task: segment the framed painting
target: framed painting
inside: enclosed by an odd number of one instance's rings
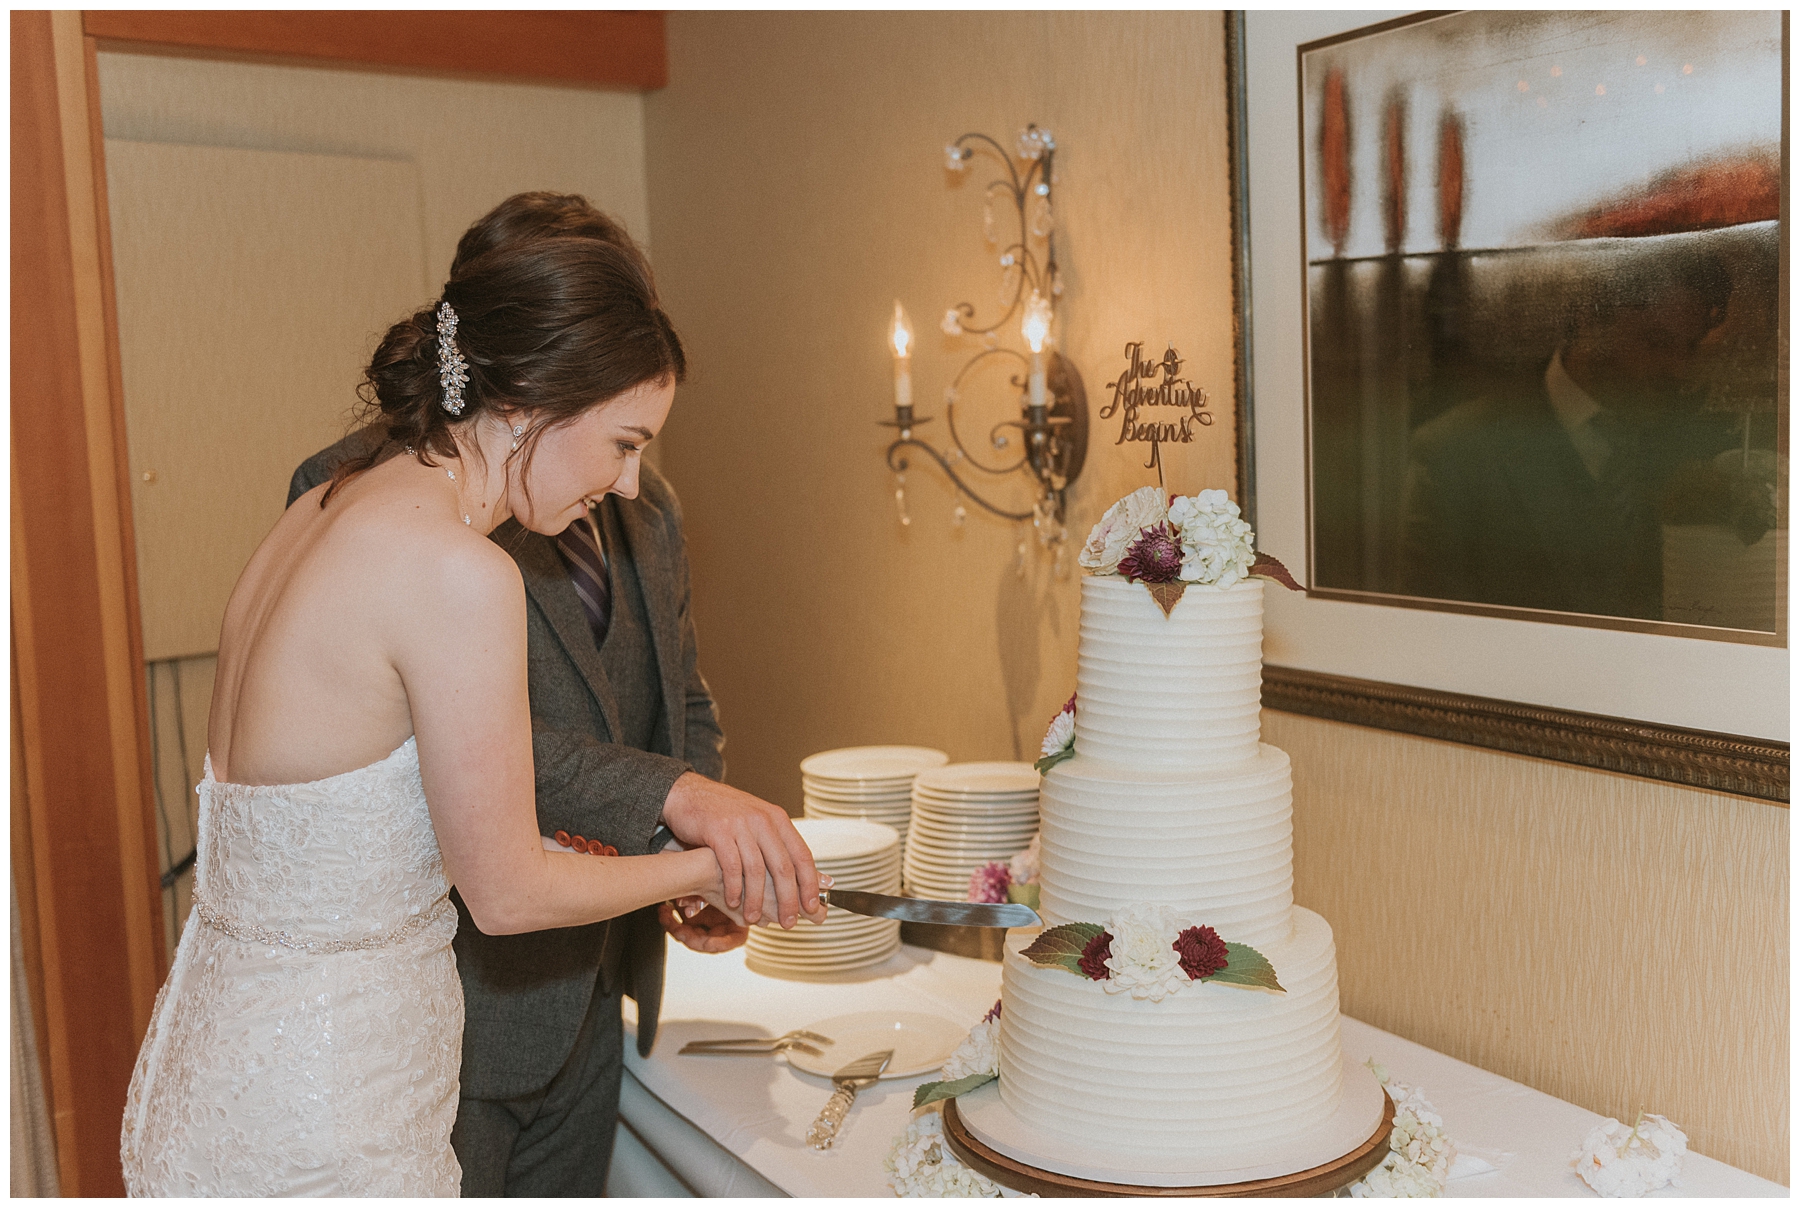
[[[1745,743],[1785,766],[1787,722],[1786,587],[1786,16],[1780,12],[1490,12],[1446,13],[1258,12],[1234,17],[1230,29],[1241,346],[1242,480],[1264,550],[1305,564],[1306,596],[1270,600],[1268,656],[1273,684],[1288,676],[1295,694],[1329,695],[1335,677],[1401,693],[1450,693],[1469,707],[1560,717]]]

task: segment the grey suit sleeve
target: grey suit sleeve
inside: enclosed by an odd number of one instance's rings
[[[613,845],[623,854],[648,854],[651,837],[659,825],[662,806],[674,782],[691,768],[686,761],[596,739],[590,732],[544,724],[533,719],[533,740],[538,818],[543,835],[562,830]]]
[[[328,448],[309,457],[296,468],[291,478],[286,506],[291,506],[299,497],[315,487],[329,481],[338,466],[351,458],[364,455],[371,451],[386,434],[381,425],[377,424],[355,430]]]
[[[684,755],[695,771],[712,779],[723,780],[725,772],[724,748],[725,738],[710,689],[698,666],[697,635],[691,612],[691,578],[679,505],[671,496],[673,511],[670,537],[675,550],[679,579],[679,608],[682,664],[684,669],[685,705]]]

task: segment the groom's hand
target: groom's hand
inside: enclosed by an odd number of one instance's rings
[[[811,853],[783,809],[759,798],[693,772],[684,773],[671,788],[664,805],[663,821],[684,845],[710,847],[720,866],[726,905],[742,913],[746,923],[754,924],[764,917],[763,887],[766,873],[775,889],[778,922],[790,928],[802,913],[822,918],[818,899],[819,878]]]
[[[710,906],[706,906],[691,917],[684,919],[673,903],[664,902],[659,905],[658,918],[667,933],[692,950],[704,953],[722,953],[736,948],[746,943],[749,932],[748,927],[735,924],[725,914]]]

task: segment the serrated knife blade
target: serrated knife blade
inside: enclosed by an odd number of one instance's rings
[[[918,923],[999,928],[1042,926],[1042,920],[1033,909],[1018,903],[986,904],[900,897],[864,891],[833,888],[821,891],[821,902],[862,915]]]

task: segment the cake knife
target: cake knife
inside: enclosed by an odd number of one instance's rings
[[[1029,907],[1019,903],[989,904],[945,901],[894,896],[857,890],[832,888],[820,891],[820,902],[866,916],[930,924],[1005,928],[1042,926],[1042,919]]]

